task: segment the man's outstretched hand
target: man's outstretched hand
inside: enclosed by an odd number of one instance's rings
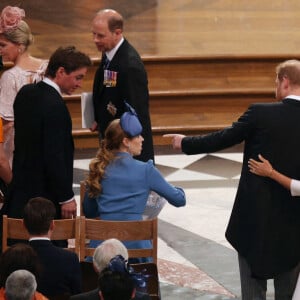
[[[177,149],[179,150],[183,149],[181,147],[182,140],[185,136],[186,135],[176,134],[166,134],[162,136],[165,138],[171,138],[172,140],[173,149]]]

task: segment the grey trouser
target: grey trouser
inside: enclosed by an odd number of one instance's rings
[[[267,280],[261,279],[257,279],[252,277],[250,268],[246,260],[240,255],[238,255],[239,263],[240,273],[242,300],[266,300]],[[291,300],[293,295],[294,290],[296,285],[300,267],[300,262],[297,267],[287,272],[280,274],[273,278],[274,282],[275,296],[275,300]]]

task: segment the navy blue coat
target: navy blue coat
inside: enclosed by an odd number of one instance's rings
[[[33,240],[28,243],[36,252],[40,260],[42,269],[41,275],[38,281],[37,290],[48,297],[58,295],[68,294],[73,295],[81,292],[81,272],[79,260],[76,254],[64,249],[54,246],[51,241],[45,240]]]

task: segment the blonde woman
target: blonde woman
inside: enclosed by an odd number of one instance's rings
[[[105,220],[117,220],[121,221],[138,220],[142,220],[142,217],[150,191],[154,191],[166,199],[172,205],[176,207],[183,207],[186,203],[185,192],[181,188],[173,186],[166,181],[154,165],[152,159],[147,162],[138,161],[132,157],[141,154],[143,140],[142,133],[142,126],[134,110],[127,104],[129,111],[124,113],[120,119],[113,120],[107,128],[99,150],[95,158],[90,162],[87,182],[87,190],[83,204],[84,213],[87,218],[99,218]],[[128,241],[124,243],[127,248],[150,248],[150,241],[145,241]],[[91,240],[90,247],[97,247],[101,242]],[[144,262],[149,260],[149,258],[134,261],[130,259],[131,262]]]
[[[14,123],[13,104],[17,93],[22,86],[29,83],[40,81],[42,78],[47,65],[47,61],[31,56],[28,50],[29,46],[33,43],[33,36],[30,28],[27,23],[22,19],[25,17],[25,11],[17,7],[7,6],[2,10],[0,17],[0,54],[2,57],[3,62],[12,62],[14,66],[3,73],[0,80],[0,116],[3,120],[4,136],[4,149],[11,166],[14,147]]]

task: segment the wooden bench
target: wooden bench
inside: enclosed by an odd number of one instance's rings
[[[274,84],[275,66],[280,62],[289,58],[288,56],[278,55],[240,55],[228,56],[168,56],[163,57],[149,56],[142,56],[148,74],[150,99],[150,111],[154,141],[155,145],[161,145],[169,142],[161,136],[166,133],[201,134],[218,130],[230,125],[244,112],[251,103],[258,102],[269,102],[274,101]],[[100,58],[94,58],[92,66],[89,70],[83,83],[83,87],[75,95],[64,97],[71,114],[73,122],[73,134],[76,148],[92,148],[99,146],[97,133],[92,133],[87,129],[81,127],[80,95],[83,91],[87,92],[92,90],[94,74],[100,62]],[[5,63],[5,68],[12,66]]]
[[[187,135],[203,134],[221,129],[231,125],[247,108],[251,103],[258,102],[269,102],[274,101],[274,94],[273,89],[247,89],[237,89],[219,90],[220,91],[206,89],[200,90],[177,91],[167,92],[163,91],[159,92],[150,92],[150,111],[154,141],[155,145],[163,145],[169,142],[161,136],[164,134],[169,133],[179,133]],[[73,134],[76,148],[97,148],[99,145],[97,133],[93,133],[81,127],[81,117],[80,94],[65,97],[66,103],[71,113],[73,122]]]

